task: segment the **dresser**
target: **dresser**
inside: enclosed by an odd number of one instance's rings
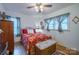
[[[9,54],[13,54],[14,50],[14,36],[13,23],[12,21],[4,20],[0,20],[0,29],[4,32],[0,33],[0,43],[1,49],[4,49],[6,44],[7,41],[8,43],[8,47],[7,52],[8,50]]]

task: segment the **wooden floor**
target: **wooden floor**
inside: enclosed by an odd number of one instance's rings
[[[27,55],[27,53],[23,46],[21,42],[19,42],[15,43],[14,47],[15,45],[14,50],[14,55]]]
[[[14,50],[14,55],[27,55],[27,53],[21,42],[19,42],[15,43],[14,47],[15,45]],[[65,55],[57,51],[52,54],[53,55]]]

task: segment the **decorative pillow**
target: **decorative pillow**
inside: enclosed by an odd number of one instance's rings
[[[28,33],[27,29],[22,29],[21,32],[22,33],[24,34],[25,32],[27,34]]]

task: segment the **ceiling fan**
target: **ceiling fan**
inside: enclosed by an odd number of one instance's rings
[[[31,6],[26,7],[29,9],[34,8],[35,8],[36,11],[40,13],[42,12],[45,7],[48,7],[46,8],[51,7],[53,6],[51,4],[47,4],[37,3]]]

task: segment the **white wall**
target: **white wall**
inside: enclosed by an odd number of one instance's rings
[[[72,23],[72,19],[76,16],[78,16],[79,18],[79,4],[75,4],[77,5],[73,5],[60,10],[53,13],[49,14],[43,18],[47,18],[52,17],[66,13],[68,13],[69,11],[70,15],[70,19],[69,17],[70,25],[69,23],[70,28],[68,29],[71,31],[66,31],[62,33],[60,33],[57,31],[52,31],[48,32],[45,30],[44,29],[44,33],[50,34],[55,36],[55,37],[57,41],[58,42],[62,45],[66,46],[67,47],[77,49],[79,52],[79,23],[77,24],[76,25],[73,21]]]
[[[30,15],[26,15],[19,13],[10,11],[6,11],[6,14],[12,16],[16,17],[20,17],[21,19],[21,28],[31,27],[35,27],[36,25],[40,20],[41,19],[43,18],[43,15],[38,14],[40,15],[32,15],[28,16]]]
[[[6,10],[4,9],[2,4],[0,4],[0,11],[2,12]]]
[[[40,15],[36,15],[32,16],[33,15],[29,16],[26,16],[26,19],[22,20],[22,25],[23,27],[21,28],[25,27],[29,27],[27,26],[31,27],[35,27],[37,23],[38,23],[41,18],[42,20],[42,16]]]
[[[20,13],[10,11],[6,11],[6,14],[14,17],[20,17],[21,21],[20,19],[21,23],[21,27],[25,27],[24,26],[25,23],[23,21],[27,22],[26,21],[26,17],[28,17]]]

